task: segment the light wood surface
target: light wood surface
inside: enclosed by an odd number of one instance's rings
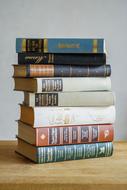
[[[94,159],[74,161],[68,161],[59,163],[41,164],[35,164],[28,160],[15,153],[16,143],[15,141],[0,141],[0,190],[60,190],[71,190],[69,189],[78,190],[127,190],[127,142],[120,142],[114,143],[114,153],[112,157]]]

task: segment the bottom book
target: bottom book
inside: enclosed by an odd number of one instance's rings
[[[73,145],[56,146],[44,147],[37,147],[30,144],[20,139],[18,139],[18,144],[16,152],[26,157],[35,162],[40,164],[43,163],[57,162],[71,160],[75,160],[92,158],[103,157],[107,157],[112,155],[113,153],[113,146],[112,142],[100,143],[83,144]]]

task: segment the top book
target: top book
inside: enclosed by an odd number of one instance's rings
[[[39,39],[17,38],[16,41],[16,51],[17,53],[28,52],[34,52],[53,53],[105,53],[105,43],[104,39],[89,39],[71,38],[49,38]]]

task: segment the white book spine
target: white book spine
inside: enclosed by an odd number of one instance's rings
[[[114,105],[115,101],[115,96],[113,92],[109,91],[101,91],[97,92],[94,91],[90,92],[67,92],[49,93],[25,93],[29,98],[29,102],[26,104],[29,106],[33,106],[31,107],[38,106],[58,106],[71,107],[75,106],[79,107],[90,106],[94,107],[99,106],[109,106]]]
[[[37,82],[37,92],[48,92],[61,91],[65,92],[74,91],[110,91],[111,89],[111,81],[110,77],[76,77],[78,78],[70,77],[66,77],[64,78],[36,78]],[[56,81],[56,82],[53,81],[57,80]]]
[[[34,127],[53,126],[59,126],[74,125],[93,124],[97,124],[114,123],[115,121],[115,107],[113,106],[109,106],[107,107],[52,107],[44,107],[42,108],[36,107],[32,108],[34,109]]]

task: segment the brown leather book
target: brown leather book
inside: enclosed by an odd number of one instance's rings
[[[56,145],[75,144],[93,143],[98,142],[108,142],[113,141],[114,133],[114,128],[111,124],[91,125],[85,125],[69,126],[65,126],[43,127],[33,128],[33,127],[20,121],[18,121],[18,137],[33,145],[38,146],[52,146]]]
[[[31,64],[33,65],[14,65],[14,77],[106,77],[111,75],[111,69],[110,65],[94,66],[86,66],[68,65],[55,65],[51,64],[51,65]]]

